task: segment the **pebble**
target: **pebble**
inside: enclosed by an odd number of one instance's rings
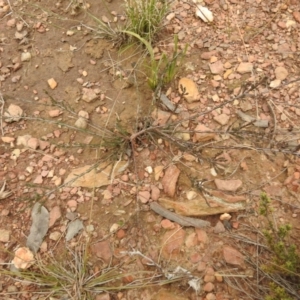
[[[184,77],[179,80],[178,87],[179,92],[185,99],[188,103],[193,103],[191,102],[199,101],[200,97],[197,85],[196,84],[193,80]]]
[[[224,70],[223,63],[221,61],[217,61],[217,62],[209,64],[209,67],[212,74],[222,74]]]
[[[9,231],[4,229],[0,229],[0,242],[6,243],[9,242],[10,238],[10,233]]]
[[[61,235],[62,234],[58,231],[53,231],[55,232],[51,232],[49,236],[50,239],[54,241],[58,241],[60,239]]]
[[[213,119],[217,122],[223,126],[227,124],[230,118],[228,115],[224,114],[220,114],[220,115],[214,117]]]
[[[226,262],[227,263],[232,265],[241,266],[244,264],[244,256],[237,250],[229,246],[224,246],[223,251],[223,256]]]
[[[51,89],[55,89],[57,86],[58,85],[54,78],[51,78],[47,80],[48,84]]]
[[[239,189],[242,185],[242,181],[240,179],[234,180],[227,180],[215,179],[214,181],[217,187],[217,189],[225,191],[234,192]]]
[[[249,62],[244,62],[240,63],[237,69],[237,72],[241,74],[249,73],[252,72],[253,68],[253,64]]]
[[[21,55],[21,61],[24,62],[32,60],[31,59],[31,53],[29,52],[22,52]]]
[[[286,68],[282,67],[277,67],[275,70],[275,76],[277,80],[285,80],[287,78],[288,74],[288,72]]]
[[[74,125],[78,128],[82,129],[86,129],[88,125],[88,122],[86,118],[79,117],[75,123]]]

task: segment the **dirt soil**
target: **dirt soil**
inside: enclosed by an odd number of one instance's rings
[[[259,213],[260,192],[266,192],[272,200],[273,218],[276,225],[290,223],[293,228],[290,241],[300,248],[300,200],[299,196],[300,174],[299,146],[300,142],[300,88],[298,79],[300,75],[300,5],[297,0],[279,1],[206,0],[203,4],[215,15],[213,23],[205,23],[195,15],[196,5],[191,1],[173,1],[154,49],[157,57],[164,53],[172,57],[174,34],[178,35],[180,49],[188,48],[177,77],[161,90],[182,110],[179,114],[172,113],[158,101],[153,102],[153,93],[147,83],[147,58],[140,64],[146,52],[140,47],[119,48],[111,41],[97,38],[96,23],[90,15],[122,25],[125,18],[124,1],[116,0],[108,1],[12,1],[0,0],[0,84],[1,98],[0,183],[3,187],[0,196],[0,262],[5,265],[12,261],[16,248],[25,247],[32,223],[31,214],[34,203],[41,202],[50,213],[50,226],[39,250],[41,257],[53,252],[58,260],[66,245],[74,250],[90,238],[89,256],[93,271],[112,265],[121,264],[124,271],[155,270],[144,257],[149,257],[164,270],[174,270],[179,266],[187,270],[202,283],[199,292],[185,280],[161,287],[130,290],[95,296],[96,299],[265,299],[261,289],[253,290],[253,286],[264,285],[256,283],[254,262],[262,259],[258,242],[262,240],[262,231],[267,222]],[[44,299],[26,285],[1,275],[0,280],[1,299]],[[177,215],[200,218],[211,224],[207,227],[182,226],[163,217],[151,208],[154,201]],[[200,93],[190,102],[178,83],[181,78],[188,78],[196,84]],[[71,173],[77,174],[80,167],[88,168],[97,163],[97,172],[89,178],[84,177],[81,184],[66,180]],[[68,223],[77,218],[83,222],[84,229],[66,243],[65,236]],[[223,199],[219,213],[212,212],[217,197]],[[101,177],[103,166],[112,162],[108,177]],[[112,139],[121,133],[127,142],[121,152],[122,143]],[[123,251],[139,250],[144,256],[131,257]],[[230,219],[220,220],[222,212],[230,212]],[[128,138],[142,130],[149,134],[139,134],[137,140]],[[102,143],[107,133],[114,143]],[[267,126],[255,125],[255,121],[267,122]],[[242,202],[242,210],[233,205]],[[11,104],[13,113],[6,114]],[[124,166],[120,171],[117,162]]]

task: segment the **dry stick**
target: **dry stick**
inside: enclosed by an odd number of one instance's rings
[[[150,208],[155,212],[158,214],[183,226],[190,226],[198,228],[202,228],[211,226],[211,223],[207,221],[196,218],[187,217],[181,216],[168,210],[164,208],[156,202],[151,202],[150,204]]]
[[[3,125],[3,114],[4,106],[5,102],[3,97],[1,93],[0,94],[0,101],[1,105],[0,114],[0,125],[2,136],[4,136]]]

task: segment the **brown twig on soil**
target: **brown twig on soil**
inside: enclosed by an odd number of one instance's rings
[[[160,215],[183,226],[190,226],[198,228],[202,228],[211,226],[210,222],[196,218],[187,217],[181,216],[168,210],[164,208],[156,202],[151,202],[150,204],[150,208],[155,212]]]

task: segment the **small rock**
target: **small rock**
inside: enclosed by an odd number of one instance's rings
[[[1,137],[2,141],[5,143],[10,143],[14,142],[15,138],[11,137],[3,137],[5,136]]]
[[[162,228],[167,229],[173,229],[175,228],[175,224],[169,220],[167,219],[163,219],[161,222],[161,224]]]
[[[211,293],[208,293],[205,298],[207,300],[216,300],[216,298],[215,294]]]
[[[97,99],[99,96],[96,92],[95,90],[87,88],[83,88],[82,93],[82,100],[89,103],[90,102],[91,102]]]
[[[215,179],[214,181],[217,187],[217,189],[221,190],[226,191],[234,192],[242,186],[242,181],[238,179],[236,180],[227,180]]]
[[[16,250],[14,260],[13,258],[12,262],[17,269],[27,269],[34,264],[34,256],[33,252],[31,252],[29,248],[25,247],[21,247]]]
[[[170,21],[175,17],[175,13],[171,13],[167,15],[166,18],[169,22]]]
[[[91,247],[92,252],[99,258],[102,259],[105,263],[109,263],[112,257],[112,252],[109,241],[108,240],[104,240],[106,241],[103,241],[93,244]]]
[[[203,288],[204,291],[206,292],[210,292],[214,290],[214,284],[210,282],[209,282],[205,284]]]
[[[215,51],[203,52],[201,55],[201,59],[208,60],[210,60],[212,56],[214,56],[218,54],[217,51],[213,50]]]
[[[35,184],[42,184],[43,183],[43,179],[41,175],[38,175],[34,181],[32,182]]]
[[[275,76],[277,80],[285,80],[287,78],[288,74],[288,72],[286,68],[282,67],[277,67],[275,70]]]
[[[216,233],[222,233],[226,231],[226,230],[222,222],[218,221],[213,230],[215,234]]]
[[[293,16],[298,23],[300,23],[300,12],[296,11],[294,13],[293,11]]]
[[[220,115],[215,116],[213,119],[217,122],[223,126],[227,124],[230,118],[228,115],[224,114],[220,114]]]
[[[192,200],[196,198],[197,197],[197,193],[194,191],[188,191],[186,194],[188,200]]]
[[[159,199],[160,195],[160,191],[158,187],[154,185],[151,185],[151,198],[153,201],[157,201]]]
[[[19,106],[14,104],[10,104],[10,105],[7,110],[4,114],[5,120],[5,122],[11,123],[12,122],[18,122],[20,120],[23,115],[23,109]]]
[[[140,191],[138,194],[139,200],[143,203],[148,203],[148,202],[150,199],[150,192],[148,191]]]
[[[56,110],[51,110],[48,112],[49,116],[53,118],[58,116],[62,114],[62,112],[58,109],[54,109]]]
[[[164,176],[162,180],[162,183],[164,191],[168,196],[172,197],[175,195],[176,189],[176,185],[180,172],[180,170],[174,165],[170,165],[167,169]]]
[[[17,139],[17,144],[18,146],[22,145],[26,147],[29,139],[31,138],[31,135],[26,135],[22,136],[18,136]]]
[[[207,243],[208,241],[208,237],[206,231],[205,231],[202,229],[196,228],[195,231],[197,235],[197,238],[200,243]]]
[[[50,239],[54,241],[58,241],[60,239],[61,235],[62,234],[58,231],[53,231],[55,232],[50,233],[49,238]]]
[[[240,266],[244,265],[244,256],[237,250],[229,246],[224,246],[223,251],[223,255],[226,262],[227,263],[233,265]]]
[[[195,82],[192,80],[188,78],[182,78],[179,80],[178,87],[179,93],[183,96],[188,103],[191,103],[199,100],[199,93],[198,88]]]
[[[53,226],[57,220],[59,220],[61,217],[61,210],[59,206],[56,206],[52,208],[49,214],[49,228]]]
[[[281,84],[281,80],[277,79],[276,79],[272,81],[271,81],[269,86],[272,88],[276,88],[280,86]]]
[[[248,62],[244,62],[240,63],[237,69],[237,72],[241,74],[249,73],[252,72],[253,68],[253,64]]]
[[[89,113],[85,111],[81,110],[80,112],[79,110],[78,116],[86,119],[89,119]]]
[[[86,129],[88,125],[88,123],[87,119],[80,117],[79,117],[75,123],[74,125],[78,128],[82,129]]]
[[[75,212],[77,208],[78,203],[77,202],[76,200],[70,200],[67,202],[67,206],[70,208],[71,212]]]
[[[39,140],[37,138],[33,138],[31,137],[27,142],[27,147],[28,147],[35,150],[39,147]]]
[[[155,120],[155,124],[158,125],[165,125],[170,118],[171,114],[169,112],[163,111],[159,109],[155,109],[151,114],[151,115]]]
[[[189,235],[187,237],[185,241],[185,244],[187,248],[190,248],[196,246],[198,242],[197,235],[194,231],[193,233],[192,233]]]
[[[209,64],[210,70],[212,74],[219,74],[223,73],[224,69],[223,64],[221,61],[217,61],[217,62]]]
[[[57,83],[54,78],[51,78],[47,80],[48,84],[51,89],[55,89],[57,87]]]
[[[115,223],[110,227],[110,231],[109,229],[110,233],[114,233],[119,229],[120,225],[116,223]]]
[[[227,213],[223,213],[220,217],[221,222],[222,221],[226,220],[230,220],[231,219],[231,215]]]
[[[22,52],[21,55],[21,61],[24,62],[32,60],[31,59],[31,53],[29,52]]]
[[[185,232],[182,228],[178,229],[176,225],[176,228],[165,233],[162,239],[162,245],[163,243],[162,250],[162,255],[167,259],[169,259],[176,258],[179,253],[180,253],[182,245],[183,245],[185,237]]]
[[[195,133],[193,139],[194,142],[203,142],[215,139],[216,138],[216,134],[209,128],[202,124],[198,124],[194,130]]]
[[[15,27],[16,23],[16,19],[13,18],[13,19],[8,20],[6,24],[8,27]]]
[[[10,233],[9,231],[4,229],[0,229],[0,242],[6,243],[9,242],[10,237]]]

